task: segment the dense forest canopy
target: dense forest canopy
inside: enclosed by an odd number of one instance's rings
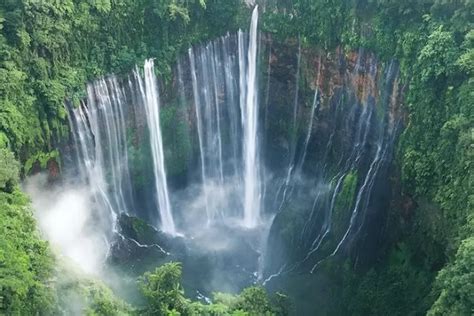
[[[263,287],[251,287],[236,295],[217,293],[210,304],[193,302],[185,296],[180,282],[181,266],[177,263],[168,264],[144,275],[138,282],[142,297],[142,306],[131,306],[116,297],[104,284],[76,274],[57,258],[37,229],[28,197],[21,192],[20,181],[31,174],[35,166],[44,170],[51,159],[61,165],[60,146],[68,141],[69,131],[66,104],[75,107],[86,97],[85,83],[110,73],[127,74],[147,58],[155,58],[155,71],[166,83],[173,80],[172,70],[177,57],[187,52],[188,47],[247,27],[252,10],[241,0],[3,0],[0,4],[0,221],[0,315],[47,315],[68,313],[66,296],[80,296],[77,313],[91,315],[285,315],[292,306],[283,293],[268,295]],[[363,49],[373,52],[383,61],[398,59],[404,92],[404,128],[396,146],[393,181],[400,198],[391,205],[386,238],[370,266],[358,267],[350,257],[340,266],[326,267],[326,271],[338,286],[334,287],[337,309],[328,313],[336,315],[471,315],[474,311],[474,197],[472,164],[474,157],[474,2],[467,0],[396,1],[384,0],[347,1],[297,0],[262,0],[257,2],[261,14],[259,30],[279,42],[299,40],[303,49],[317,48],[329,52],[339,49],[347,53]],[[413,204],[414,211],[405,212],[404,203]]]

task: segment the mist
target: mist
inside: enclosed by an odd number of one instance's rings
[[[94,211],[90,190],[83,186],[67,184],[52,187],[48,184],[47,175],[41,174],[27,179],[24,184],[24,188],[31,198],[35,215],[41,232],[50,243],[57,256],[68,261],[85,273],[93,275],[98,275],[102,272],[108,249],[107,234],[108,228],[101,226],[101,221],[96,220],[97,215]]]

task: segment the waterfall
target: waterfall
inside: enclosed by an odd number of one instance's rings
[[[201,164],[201,170],[203,186],[203,191],[207,216],[208,225],[212,216],[209,209],[209,199],[207,191],[206,161],[204,155],[203,132],[202,122],[201,111],[200,99],[198,90],[197,75],[193,50],[190,47],[189,51],[190,66],[191,70],[192,82],[194,101],[194,105],[196,117],[199,144],[199,148]]]
[[[232,147],[230,159],[234,175],[241,169],[240,149],[242,146],[239,140],[239,136],[241,133],[241,125],[239,120],[240,116],[238,99],[239,93],[239,83],[233,73],[233,69],[236,68],[236,56],[230,53],[232,49],[231,46],[230,35],[228,34],[222,38],[222,53],[224,58],[225,86],[226,107],[228,110],[228,116],[230,119],[230,125],[229,123],[230,130],[229,132],[231,136],[229,140]],[[239,181],[237,185],[241,185]]]
[[[200,169],[202,185],[201,189],[208,225],[216,221],[239,217],[244,227],[253,227],[259,224],[261,189],[258,135],[257,70],[257,35],[258,7],[253,12],[249,34],[239,30],[236,36],[228,34],[208,44],[189,48],[187,60],[181,60],[179,64],[189,65],[189,79],[192,89],[191,98],[198,144]]]
[[[219,219],[227,218],[235,212],[227,210],[238,207],[216,198],[216,192],[239,205],[237,200],[229,196],[225,191],[230,184],[235,187],[234,194],[241,188],[241,164],[239,139],[241,138],[240,123],[240,112],[238,100],[237,77],[237,60],[231,48],[235,43],[235,37],[227,35],[215,41],[204,46],[196,47],[188,49],[190,76],[192,87],[193,110],[195,114],[197,135],[199,148],[201,170],[202,188],[207,216],[208,225]]]
[[[309,121],[306,135],[303,146],[303,152],[299,161],[297,165],[297,172],[301,172],[306,158],[308,146],[309,142],[310,142],[313,125],[315,112],[317,112],[317,108],[319,107],[319,99],[318,101],[320,85],[321,69],[321,56],[318,63],[317,81],[313,100],[309,117]],[[301,47],[298,48],[301,50]]]
[[[240,108],[242,127],[245,120],[245,110],[247,91],[247,84],[248,84],[246,75],[247,71],[247,57],[245,53],[248,45],[246,42],[245,34],[240,30],[238,32],[238,49],[239,71],[239,86],[240,92],[239,96]]]
[[[259,117],[258,67],[258,7],[254,7],[249,30],[225,35],[213,41],[192,46],[177,62],[173,79],[165,82],[162,108],[153,59],[145,60],[144,68],[121,80],[112,75],[87,85],[87,98],[77,108],[67,107],[80,179],[90,188],[95,216],[109,228],[107,239],[113,233],[121,234],[119,216],[123,213],[131,213],[154,224],[159,223],[161,230],[177,237],[176,222],[189,241],[226,238],[225,247],[236,236],[261,254],[258,269],[258,276],[265,284],[297,269],[313,272],[322,261],[345,251],[358,242],[365,221],[370,222],[376,207],[383,205],[377,192],[379,182],[386,174],[396,133],[398,86],[396,64],[392,63],[383,76],[376,60],[360,51],[357,56],[310,55],[299,40],[295,55],[263,35],[260,42],[275,47],[268,52],[268,74],[265,95],[264,117]],[[138,247],[148,247],[133,239],[129,240]],[[293,222],[286,222],[293,216],[299,217]],[[311,91],[305,85],[311,79]],[[263,217],[263,209],[271,210]],[[260,150],[268,152],[263,158]],[[283,248],[287,253],[277,254]],[[264,179],[263,169],[268,176]]]
[[[69,113],[75,125],[72,129],[72,133],[76,142],[77,156],[80,171],[83,183],[88,183],[97,207],[107,210],[113,226],[115,226],[116,214],[116,210],[112,204],[105,177],[102,149],[102,139],[98,133],[97,124],[96,125],[98,112],[95,108],[89,111],[89,109],[82,101],[80,107]],[[93,107],[96,103],[91,103]],[[94,145],[94,137],[96,142]],[[88,89],[89,93],[92,90]]]
[[[108,211],[108,223],[114,231],[117,214],[133,212],[132,186],[128,166],[128,159],[126,137],[126,126],[124,116],[124,94],[115,77],[111,76],[97,81],[87,86],[87,103],[83,102],[75,109],[68,108],[72,137],[76,147],[76,157],[82,181],[89,186],[96,208]]]
[[[68,108],[73,141],[76,148],[76,157],[82,181],[89,186],[97,210],[108,210],[108,221],[111,229],[115,230],[117,216],[122,213],[135,212],[134,200],[131,177],[129,169],[127,122],[130,109],[126,93],[114,75],[96,81],[87,86],[87,102],[82,102],[78,108],[74,109]],[[137,93],[144,108],[149,129],[152,153],[157,200],[163,231],[172,234],[176,234],[168,193],[164,160],[163,147],[159,121],[159,98],[155,76],[153,72],[153,61],[148,59],[145,63],[145,76],[143,80],[135,70],[135,79],[138,89]],[[132,91],[136,90],[129,79],[128,86]]]
[[[253,227],[257,225],[260,217],[260,201],[261,197],[260,170],[258,155],[258,144],[257,140],[258,128],[258,113],[257,90],[256,72],[257,54],[257,34],[258,12],[258,5],[253,9],[249,38],[247,75],[246,100],[243,114],[244,147],[244,169],[245,167],[244,180],[245,195],[244,202],[244,225],[248,227]]]
[[[152,152],[154,176],[155,176],[155,185],[157,201],[159,208],[162,230],[172,235],[176,235],[176,230],[172,214],[168,191],[167,181],[164,160],[163,143],[160,124],[160,105],[159,94],[156,79],[154,72],[154,61],[151,59],[145,61],[144,70],[144,86],[142,80],[138,80],[141,92],[144,102],[150,136],[150,141]]]
[[[374,212],[384,212],[380,208],[387,202],[380,194],[381,189],[377,187],[388,173],[399,122],[396,118],[399,114],[396,103],[399,102],[398,68],[396,62],[392,61],[380,70],[380,65],[374,56],[359,50],[342,76],[332,80],[328,74],[328,67],[345,64],[336,58],[331,62],[327,56],[323,65],[321,55],[311,61],[317,66],[314,79],[316,87],[310,107],[299,109],[310,119],[304,132],[300,132],[301,144],[295,155],[294,168],[290,165],[280,177],[283,186],[279,183],[274,184],[274,191],[284,196],[285,178],[293,177],[286,196],[291,195],[295,202],[290,209],[279,208],[268,240],[269,246],[265,255],[266,266],[263,271],[263,277],[267,283],[283,275],[298,271],[315,272],[322,262],[331,257],[344,254],[358,246],[360,242],[367,242],[364,233],[363,226],[375,217]],[[305,218],[288,245],[286,240],[281,240],[281,230],[286,224],[288,212],[304,214]],[[290,106],[285,113],[289,119],[296,112],[289,113]],[[312,164],[304,165],[311,153]],[[277,102],[270,93],[270,103]],[[286,104],[291,104],[292,99],[286,98]],[[282,245],[287,252],[279,252]],[[347,192],[352,195],[347,200]],[[291,89],[289,83],[286,89]]]

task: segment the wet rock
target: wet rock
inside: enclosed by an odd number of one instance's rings
[[[112,244],[108,258],[109,263],[115,266],[126,270],[133,275],[138,275],[154,267],[170,261],[177,261],[183,257],[186,252],[182,237],[172,237],[159,231],[139,218],[129,216],[123,213],[118,220],[118,231]]]
[[[200,293],[208,295],[215,291],[225,291],[236,292],[256,281],[256,272],[258,268],[258,259],[260,255],[256,249],[255,241],[258,236],[257,232],[222,226],[213,227],[196,236],[183,236],[173,237],[162,232],[138,218],[122,214],[118,220],[118,232],[111,247],[107,263],[133,276],[137,276],[167,262],[178,261],[183,264],[183,283],[188,293]]]

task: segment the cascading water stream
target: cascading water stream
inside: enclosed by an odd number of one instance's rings
[[[153,161],[153,166],[155,178],[155,186],[161,221],[162,230],[167,233],[173,235],[177,234],[172,214],[168,191],[168,186],[167,182],[164,158],[163,145],[160,122],[160,105],[159,94],[156,79],[154,72],[154,61],[151,59],[145,61],[144,70],[144,84],[139,80],[140,89],[144,98],[144,104],[146,112],[151,144]]]
[[[193,51],[191,47],[188,51],[189,55],[192,80],[192,84],[194,100],[194,105],[196,117],[198,135],[199,145],[200,158],[201,162],[201,170],[203,187],[203,191],[207,216],[208,225],[212,216],[209,209],[209,197],[207,191],[206,161],[204,155],[203,132],[201,113],[201,107],[198,89],[198,86],[196,72],[195,59]]]
[[[71,129],[76,146],[76,157],[78,161],[79,170],[84,182],[88,183],[98,209],[108,210],[111,218],[110,222],[111,229],[115,230],[117,216],[121,213],[128,213],[134,210],[132,187],[129,168],[127,143],[126,118],[127,105],[125,103],[125,93],[115,77],[111,76],[88,85],[87,89],[88,95],[87,104],[83,103],[76,109],[69,109]],[[139,88],[138,94],[145,109],[149,129],[153,160],[157,200],[163,231],[174,235],[176,233],[169,200],[164,163],[163,145],[159,123],[159,99],[156,81],[153,71],[153,61],[149,60],[145,62],[145,77],[144,81],[135,71],[135,79]],[[133,91],[132,83],[129,81],[130,87]]]
[[[297,201],[302,198],[315,194],[311,204],[305,211],[308,217],[296,239],[288,240],[295,249],[292,255],[299,259],[291,261],[284,255],[280,257],[270,239],[279,238],[277,229],[269,236],[271,250],[266,260],[271,268],[267,267],[262,276],[266,284],[276,278],[300,269],[313,273],[323,261],[351,248],[362,236],[362,228],[374,206],[383,203],[375,193],[377,189],[376,182],[381,181],[380,175],[387,172],[387,164],[390,160],[394,140],[396,136],[396,105],[399,89],[393,60],[381,75],[375,58],[360,50],[353,60],[352,71],[344,73],[344,79],[337,78],[337,86],[330,86],[329,108],[325,108],[328,98],[323,89],[315,91],[312,104],[307,113],[311,120],[317,115],[319,124],[314,127],[310,120],[301,149],[300,154],[295,158],[296,166],[291,174],[301,176],[295,177],[293,198]],[[307,175],[301,171],[308,152],[310,140],[320,156],[315,167],[308,165],[307,171],[314,172],[315,178],[309,181],[317,186],[314,190],[308,190]],[[312,61],[318,65],[316,85],[320,85],[320,77],[327,78],[327,65],[324,73],[321,77],[321,55],[318,62]],[[312,128],[327,138],[326,142],[312,138]],[[272,225],[279,228],[285,225],[277,215]],[[377,83],[384,83],[384,89],[377,90]],[[348,200],[343,200],[348,192],[352,192]],[[299,206],[293,206],[292,211]],[[277,263],[272,262],[277,257]]]
[[[230,45],[230,35],[228,34],[222,38],[221,41],[223,58],[224,76],[226,104],[226,108],[228,109],[228,116],[230,119],[230,125],[229,123],[231,139],[228,141],[231,143],[232,149],[231,159],[232,171],[236,175],[241,168],[242,162],[241,156],[241,149],[242,145],[239,141],[238,135],[241,135],[240,113],[240,109],[238,104],[239,88],[239,82],[233,74],[233,70],[237,68],[237,57],[229,52],[233,51]],[[239,180],[236,185],[242,185]]]
[[[88,183],[96,208],[108,210],[109,216],[108,224],[111,230],[115,230],[117,213],[127,213],[133,211],[132,187],[128,165],[128,160],[126,138],[126,130],[123,109],[123,91],[119,88],[116,77],[112,76],[106,79],[101,79],[92,84],[88,84],[87,91],[88,95],[87,103],[82,103],[77,109],[68,109],[73,140],[76,145],[76,157],[82,181]]]
[[[321,79],[321,56],[318,63],[318,69],[316,82],[315,92],[311,108],[306,136],[304,141],[303,148],[303,152],[297,164],[296,171],[297,173],[301,172],[306,159],[307,152],[308,146],[310,142],[314,120],[315,113],[316,113],[320,104],[319,101],[320,77]]]
[[[244,205],[244,225],[248,227],[254,227],[258,224],[260,217],[260,203],[261,195],[260,172],[260,165],[258,157],[258,144],[257,140],[258,128],[258,113],[256,72],[257,54],[257,35],[258,13],[258,5],[253,10],[249,37],[248,58],[247,80],[246,97],[246,101],[244,109],[245,119],[243,122],[244,138],[244,188],[245,192]]]
[[[239,96],[241,119],[241,124],[243,129],[243,124],[245,120],[245,115],[246,111],[245,111],[247,91],[248,84],[246,75],[247,71],[247,58],[246,53],[248,42],[246,42],[245,35],[240,29],[238,32],[238,50],[239,72],[239,86],[240,92]]]
[[[240,216],[242,225],[249,228],[254,227],[259,223],[260,213],[261,188],[258,131],[257,74],[257,41],[258,7],[253,12],[249,34],[239,31],[236,36],[227,35],[204,46],[193,47],[188,50],[189,77],[192,87],[192,110],[195,116],[195,125],[199,148],[203,198],[206,210],[208,225],[220,220],[226,220],[232,217]],[[216,193],[220,196],[225,196],[224,201],[216,198]],[[181,64],[187,64],[184,59]]]

